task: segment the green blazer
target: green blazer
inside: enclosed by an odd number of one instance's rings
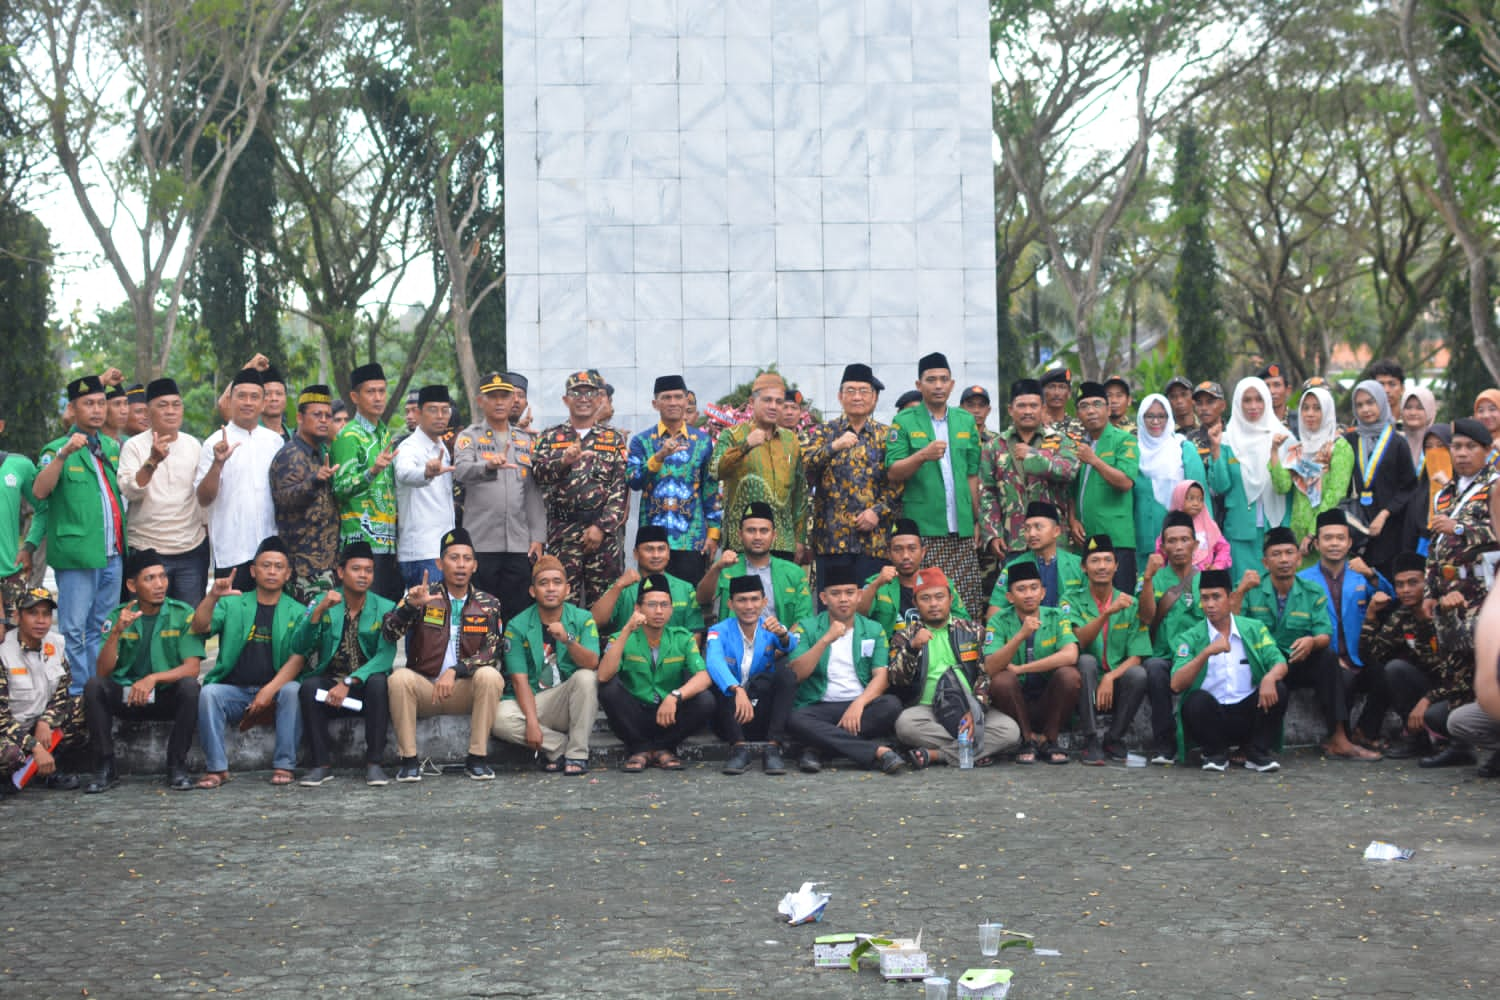
[[[1252,683],[1258,685],[1268,672],[1277,665],[1285,662],[1285,658],[1270,631],[1258,621],[1247,616],[1233,615],[1233,621],[1239,632],[1251,672]],[[1173,673],[1182,667],[1209,644],[1209,623],[1204,619],[1174,639],[1173,660]],[[1181,708],[1188,694],[1201,688],[1209,672],[1206,664],[1192,684],[1177,701],[1178,760],[1184,759],[1188,748],[1181,718]]]
[[[768,606],[778,619],[789,627],[814,613],[814,606],[804,570],[794,563],[772,555],[770,573],[774,593],[767,595]],[[729,617],[729,587],[731,579],[745,576],[748,571],[743,553],[741,558],[721,573],[716,591],[719,615]],[[676,599],[674,595],[674,620],[670,623],[677,626],[675,605]],[[696,628],[703,629],[701,622]]]
[[[1059,606],[1065,605],[1069,591],[1088,588],[1088,580],[1082,566],[1082,557],[1058,545],[1055,560],[1057,565]],[[1029,551],[1005,564],[998,577],[989,599],[989,604],[1002,609],[1008,607],[1008,571],[1010,566],[1025,562],[1039,565],[1036,554]]]
[[[1108,534],[1116,547],[1123,549],[1135,549],[1134,483],[1139,471],[1138,446],[1134,435],[1114,425],[1107,425],[1094,445],[1095,452],[1101,461],[1125,474],[1131,482],[1131,488],[1121,491],[1112,486],[1094,469],[1081,463],[1073,485],[1079,519],[1088,535]]]
[[[504,630],[502,643],[504,672],[508,675],[525,675],[533,692],[553,686],[545,667],[544,632],[536,605],[532,605],[508,621]],[[589,612],[569,603],[563,603],[561,622],[569,634],[575,636],[579,644],[595,653],[599,651],[598,629]],[[561,681],[565,681],[580,668],[570,658],[564,644],[557,647],[557,670]],[[502,698],[514,700],[514,687],[507,683]]]
[[[87,449],[82,449],[62,459],[64,465],[56,486],[45,500],[34,500],[35,516],[27,540],[37,545],[44,535],[47,543],[47,561],[55,569],[100,569],[106,565],[103,506],[94,459]],[[116,497],[120,497],[116,473],[119,456],[119,444],[101,432],[99,439],[104,458],[104,475]],[[72,427],[67,434],[47,444],[40,457],[39,468],[44,468],[52,462],[73,433],[82,433],[77,427]],[[125,534],[125,510],[121,503],[121,536]]]
[[[341,602],[325,612],[320,623],[311,621],[315,603],[300,614],[292,636],[292,653],[306,655],[317,652],[316,664],[304,672],[307,677],[326,673],[333,660],[342,637],[348,613],[347,605]],[[366,662],[350,674],[351,681],[363,682],[372,675],[391,673],[396,646],[382,635],[381,627],[384,616],[395,608],[395,603],[372,592],[367,593],[358,623],[357,631],[358,643]]]
[[[856,615],[853,624],[853,660],[856,674],[863,685],[868,686],[872,679],[874,670],[887,668],[889,661],[888,643],[884,629],[877,623],[867,617]],[[827,689],[830,649],[825,648],[816,667],[808,677],[799,682],[794,707],[799,708],[821,702]],[[793,627],[799,638],[797,649],[805,651],[822,638],[832,624],[827,611],[800,621]]]
[[[697,599],[695,585],[667,573],[662,573],[667,578],[673,610],[668,624],[697,632],[705,631],[706,625]],[[640,581],[621,589],[609,620],[602,625],[606,634],[613,634],[623,629],[638,604]]]
[[[658,704],[674,689],[680,688],[693,675],[706,669],[706,664],[698,650],[696,637],[688,630],[668,625],[663,631],[657,660],[653,662],[644,628],[633,631],[625,641],[620,664],[616,677],[626,692],[639,701],[653,705]],[[620,641],[617,634],[610,642]]]
[[[949,406],[947,417],[949,435],[948,450],[952,465],[957,515],[957,534],[968,537],[973,535],[976,514],[967,478],[980,475],[980,438],[972,416],[960,407]],[[948,535],[945,492],[940,462],[925,462],[905,484],[902,499],[904,516],[915,521],[922,536],[928,537]],[[919,404],[903,411],[894,418],[886,451],[887,468],[917,452],[937,439],[931,417],[925,405]]]
[[[1278,612],[1278,604],[1273,582],[1267,573],[1259,585],[1246,593],[1242,605],[1242,614],[1259,622],[1270,631],[1283,655],[1289,654],[1292,643],[1298,638],[1332,634],[1327,593],[1315,582],[1295,576],[1283,612]]]
[[[220,682],[232,672],[255,624],[257,593],[252,591],[220,599],[216,605],[207,635],[218,635],[220,639],[219,653],[214,665],[201,682],[205,684]],[[272,660],[278,670],[298,651],[294,646],[294,636],[304,614],[304,606],[283,592],[274,612],[272,628]]]
[[[150,640],[148,673],[159,673],[175,669],[192,657],[202,657],[204,653],[203,638],[188,632],[194,609],[183,602],[167,598],[158,613],[156,627]],[[131,625],[121,633],[117,646],[117,665],[109,678],[126,687],[140,679],[143,674],[135,670],[136,647],[141,635],[139,625]],[[107,621],[106,630],[113,629],[122,609],[128,605],[121,605],[112,612]]]

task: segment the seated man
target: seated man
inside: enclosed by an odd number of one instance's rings
[[[887,692],[888,642],[880,625],[854,612],[860,593],[852,563],[830,563],[826,565],[819,596],[827,611],[798,623],[793,630],[800,653],[789,662],[798,679],[795,705],[787,727],[791,735],[806,745],[797,763],[804,773],[821,771],[820,752],[847,757],[857,763],[891,774],[899,773],[904,760],[894,748],[894,724],[902,709],[899,699]]]
[[[426,581],[408,590],[400,604],[384,617],[383,632],[392,643],[406,636],[407,665],[394,670],[388,682],[392,717],[400,760],[397,782],[418,782],[423,777],[416,744],[416,719],[436,715],[470,715],[470,736],[464,772],[473,780],[492,780],[495,774],[487,762],[489,740],[505,682],[498,668],[501,638],[501,613],[498,599],[471,586],[477,562],[470,536],[464,528],[455,528],[443,534],[439,559],[443,582],[429,585]]]
[[[1029,552],[1012,560],[1001,570],[989,600],[987,619],[1010,606],[1008,595],[1008,577],[1010,568],[1017,565],[1034,565],[1045,588],[1042,607],[1058,608],[1067,592],[1083,589],[1087,584],[1080,557],[1058,546],[1062,535],[1061,513],[1056,505],[1046,501],[1033,501],[1028,505],[1023,526],[1023,535]]]
[[[53,750],[83,746],[87,733],[82,699],[69,696],[70,670],[64,655],[64,642],[60,632],[54,631],[55,601],[48,590],[36,589],[24,591],[16,602],[18,622],[0,641],[0,795],[13,792],[12,774],[24,766],[28,755],[35,759],[36,769],[48,789],[71,790],[79,786],[78,776],[58,772]]]
[[[592,619],[605,634],[614,634],[621,630],[633,611],[638,598],[639,582],[643,576],[659,573],[668,579],[673,605],[672,626],[681,627],[700,635],[706,626],[693,584],[667,573],[673,555],[666,528],[654,525],[642,525],[637,532],[635,546],[637,569],[626,570],[599,598],[590,609]]]
[[[588,612],[567,602],[570,592],[564,567],[555,556],[544,555],[534,564],[529,591],[534,603],[505,623],[503,645],[504,670],[509,679],[493,729],[494,737],[542,752],[545,759],[543,770],[581,776],[589,772],[589,742],[598,707],[599,638],[595,622]],[[631,594],[631,613],[635,606],[635,594]]]
[[[125,565],[126,586],[133,600],[116,608],[110,617],[95,676],[85,683],[83,699],[95,774],[83,791],[91,794],[102,793],[117,783],[112,732],[114,718],[172,720],[166,763],[169,788],[180,791],[192,790],[186,759],[198,723],[200,690],[199,673],[204,652],[203,640],[188,631],[195,610],[186,603],[167,597],[171,582],[163,559],[152,549],[133,552]]]
[[[1394,561],[1395,604],[1383,591],[1372,594],[1361,627],[1359,651],[1365,670],[1373,673],[1359,721],[1360,731],[1372,745],[1379,741],[1387,709],[1394,709],[1402,723],[1402,737],[1384,749],[1384,756],[1398,760],[1427,754],[1430,748],[1422,712],[1412,712],[1438,677],[1438,639],[1434,618],[1424,603],[1426,562],[1422,556],[1411,552],[1399,554]]]
[[[1076,708],[1083,683],[1077,664],[1079,652],[1067,611],[1042,605],[1045,593],[1039,570],[1033,563],[1017,562],[1008,567],[1007,589],[1010,607],[992,616],[987,624],[984,667],[990,678],[989,688],[992,704],[1018,722],[1022,742],[1015,762],[1030,765],[1040,759],[1049,764],[1067,764],[1070,759],[1057,743],[1061,728]],[[1040,727],[1033,725],[1032,711],[1037,711]],[[1039,727],[1043,739],[1035,739]]]
[[[812,615],[814,609],[805,571],[795,563],[771,554],[776,535],[774,513],[770,505],[762,501],[754,501],[748,505],[740,521],[739,534],[745,549],[743,557],[727,547],[712,564],[697,588],[698,601],[705,607],[716,604],[718,616],[729,618],[729,581],[749,575],[760,579],[769,612],[781,620],[794,623]]]
[[[856,613],[867,616],[881,626],[888,643],[898,628],[914,627],[919,621],[913,590],[918,574],[925,565],[927,551],[915,522],[908,518],[900,518],[891,526],[888,549],[891,564],[867,580],[859,596]],[[951,604],[955,618],[967,618],[968,614],[955,587],[951,591]]]
[[[1079,709],[1088,741],[1081,761],[1086,764],[1103,764],[1107,760],[1123,761],[1128,756],[1124,738],[1140,706],[1149,694],[1154,747],[1175,745],[1175,725],[1172,713],[1169,664],[1152,656],[1149,632],[1139,619],[1135,599],[1113,588],[1116,571],[1113,540],[1107,535],[1095,535],[1085,543],[1084,568],[1090,582],[1087,590],[1070,592],[1064,600],[1080,653],[1077,664],[1082,680]],[[1100,746],[1095,711],[1113,713],[1109,729]]]
[[[914,588],[920,622],[915,628],[900,629],[891,642],[888,680],[906,706],[896,720],[896,737],[912,749],[907,757],[916,770],[937,763],[959,766],[959,733],[964,730],[971,734],[976,767],[993,763],[994,756],[1018,745],[1020,733],[1015,721],[995,707],[986,707],[987,691],[981,666],[981,648],[985,634],[976,622],[952,616],[951,586],[942,569],[922,569]]]
[[[1201,573],[1198,585],[1205,620],[1173,638],[1175,650],[1172,690],[1184,693],[1179,708],[1181,754],[1194,744],[1202,746],[1203,770],[1222,772],[1227,771],[1229,747],[1239,745],[1246,753],[1245,768],[1262,773],[1280,769],[1270,750],[1279,742],[1287,695],[1285,659],[1270,632],[1255,619],[1232,614],[1230,576],[1227,570],[1206,570]]]
[[[620,633],[613,637],[598,664],[599,702],[604,707],[610,728],[623,743],[626,756],[620,770],[637,774],[651,764],[666,770],[681,770],[683,766],[675,751],[680,743],[708,723],[716,707],[708,689],[712,681],[691,632],[668,624],[673,611],[669,583],[663,574],[653,574],[642,580],[636,609]]]
[[[363,716],[366,747],[365,784],[383,788],[389,780],[381,765],[385,751],[390,716],[388,686],[395,650],[394,643],[382,633],[383,617],[395,607],[391,601],[371,592],[375,577],[374,553],[368,542],[360,539],[349,542],[339,553],[336,573],[340,586],[327,592],[302,615],[293,640],[295,650],[306,658],[316,652],[316,663],[300,680],[299,698],[310,768],[299,783],[306,787],[317,787],[333,778],[328,720],[336,716]],[[344,699],[353,697],[361,706],[351,711]],[[318,692],[327,692],[323,702],[317,699]]]
[[[292,572],[286,544],[275,534],[260,542],[249,570],[257,589],[247,595],[231,588],[232,577],[217,578],[193,614],[190,631],[197,637],[220,636],[218,658],[204,677],[198,703],[200,742],[205,755],[206,771],[194,787],[213,790],[230,779],[224,742],[225,725],[239,722],[243,731],[269,720],[274,711],[275,744],[271,785],[292,784],[301,727],[297,679],[305,664],[305,658],[294,650],[293,637],[305,609],[283,590]]]
[[[768,741],[763,760],[764,773],[775,775],[786,773],[781,751],[786,741],[786,724],[796,699],[797,677],[785,660],[797,647],[797,639],[768,610],[760,576],[746,575],[730,579],[728,605],[732,615],[711,627],[707,633],[704,659],[715,688],[717,733],[732,746],[722,772],[731,775],[743,774],[752,759],[747,742],[751,738]]]

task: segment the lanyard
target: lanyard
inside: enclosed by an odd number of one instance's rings
[[[1360,493],[1360,504],[1367,507],[1373,505],[1372,481],[1375,473],[1392,437],[1393,427],[1388,423],[1374,447],[1367,455],[1364,438],[1360,438],[1360,457],[1363,489]]]

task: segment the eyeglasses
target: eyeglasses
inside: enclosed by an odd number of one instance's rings
[[[1164,423],[1167,418],[1165,414],[1148,413],[1143,416],[1147,423]]]
[[[876,393],[872,387],[860,385],[850,385],[842,388],[843,395],[854,397],[859,397],[872,396]]]
[[[570,397],[582,399],[596,397],[601,393],[599,389],[588,387],[577,387],[567,391],[567,393]]]

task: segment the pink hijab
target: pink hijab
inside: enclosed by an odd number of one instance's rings
[[[1195,485],[1204,493],[1204,507],[1194,518],[1194,529],[1198,542],[1193,561],[1197,570],[1229,568],[1231,561],[1230,547],[1213,518],[1207,490],[1204,484],[1189,478],[1176,484],[1172,492],[1169,508],[1170,512],[1183,510],[1187,492]],[[1161,551],[1160,539],[1157,540],[1157,550]]]

